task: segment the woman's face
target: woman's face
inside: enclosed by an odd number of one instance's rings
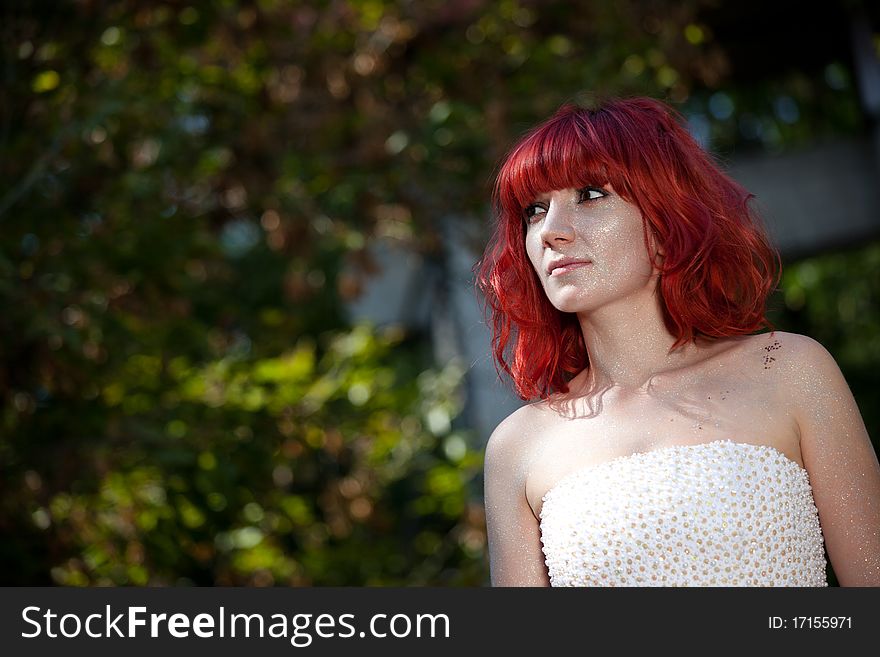
[[[527,254],[551,303],[562,312],[590,311],[617,301],[634,302],[642,295],[652,295],[655,286],[654,271],[645,247],[642,215],[637,206],[625,200],[609,184],[604,186],[557,190],[539,195],[525,211],[525,240]],[[575,264],[549,271],[562,258],[577,260]]]

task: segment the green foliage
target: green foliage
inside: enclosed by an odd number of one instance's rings
[[[193,6],[123,2],[107,6],[56,4],[31,6],[3,25],[6,71],[0,211],[0,342],[3,350],[0,374],[0,526],[7,537],[0,551],[7,583],[118,584],[194,583],[203,584],[479,584],[485,578],[483,520],[473,483],[482,463],[470,437],[451,423],[460,410],[458,365],[436,371],[418,336],[393,327],[348,326],[342,302],[358,293],[362,251],[372,229],[376,193],[392,175],[355,142],[367,119],[329,83],[349,73],[339,57],[354,45],[337,32],[331,7],[322,19],[312,8],[282,4],[203,3]],[[412,216],[383,205],[394,218]]]
[[[92,405],[91,413],[102,412],[117,430],[89,452],[75,450],[62,468],[76,468],[69,486],[59,486],[61,473],[26,468],[16,498],[27,503],[19,510],[70,556],[51,567],[52,580],[65,584],[145,584],[190,582],[200,584],[380,584],[477,583],[484,539],[478,507],[466,497],[467,488],[480,469],[481,459],[473,451],[443,449],[462,435],[449,429],[448,418],[459,411],[455,391],[463,371],[453,363],[440,373],[415,373],[410,363],[420,359],[398,331],[377,332],[362,324],[350,331],[326,335],[322,349],[307,338],[279,357],[258,359],[232,355],[198,366],[179,356],[163,364],[157,356],[133,354]],[[4,546],[7,556],[25,561],[26,542]],[[39,435],[37,412],[26,429],[32,438]]]

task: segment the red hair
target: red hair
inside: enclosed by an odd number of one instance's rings
[[[765,302],[780,280],[780,260],[748,202],[754,196],[729,177],[686,131],[681,114],[658,100],[640,97],[606,100],[593,109],[565,103],[550,118],[527,133],[504,157],[493,188],[494,231],[481,260],[474,266],[477,287],[485,296],[484,315],[491,316],[493,352],[496,364],[509,374],[521,399],[545,398],[555,391],[568,392],[567,381],[590,364],[576,313],[563,313],[551,305],[525,252],[524,208],[539,194],[563,189],[610,183],[618,194],[641,209],[647,250],[650,230],[663,254],[662,259],[649,255],[660,274],[658,286],[667,330],[676,338],[673,349],[700,336],[715,338],[748,334],[770,324],[765,315]]]

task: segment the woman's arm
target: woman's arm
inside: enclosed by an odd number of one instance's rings
[[[855,400],[836,362],[823,346],[809,337],[787,333],[785,342],[791,345],[790,373],[794,407],[800,434],[801,452],[810,480],[830,561],[841,586],[880,586],[880,466]]]
[[[549,586],[549,580],[542,550],[539,525],[528,503],[525,491],[526,458],[529,453],[526,432],[521,430],[521,417],[528,407],[523,407],[504,420],[491,435],[486,447],[484,474],[485,504],[491,580],[493,586]]]

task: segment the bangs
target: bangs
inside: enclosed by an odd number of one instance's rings
[[[616,190],[624,191],[626,186],[621,177],[620,166],[608,152],[608,144],[595,129],[599,126],[591,122],[576,108],[567,108],[526,136],[510,153],[498,174],[495,192],[496,209],[506,216],[522,216],[522,210],[540,194],[559,189],[578,188],[588,185],[603,185],[610,182]]]

